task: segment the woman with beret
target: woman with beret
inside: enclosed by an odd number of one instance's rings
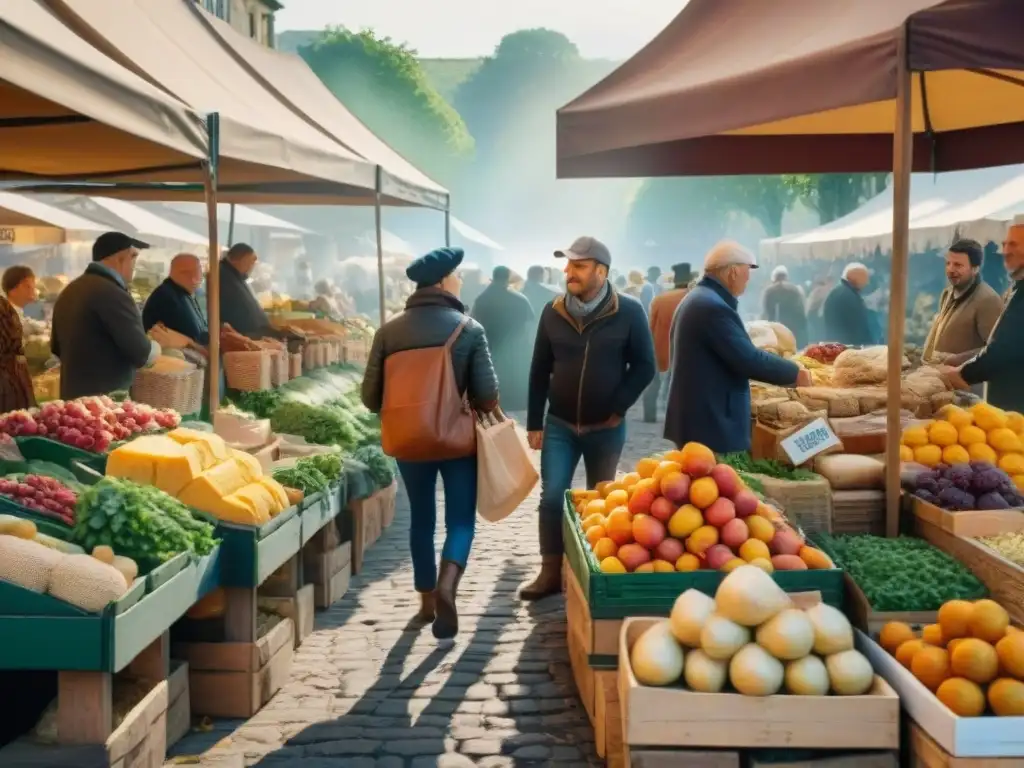
[[[373,413],[380,413],[387,384],[385,362],[390,355],[407,350],[442,347],[465,320],[466,324],[450,348],[456,386],[476,411],[489,412],[498,406],[498,384],[483,326],[467,316],[466,308],[460,300],[461,280],[456,271],[465,256],[461,248],[439,248],[411,262],[405,275],[417,286],[405,305],[405,311],[387,321],[374,337],[362,385],[362,401]],[[422,597],[417,620],[433,623],[433,634],[440,639],[453,637],[458,632],[458,618],[455,604],[457,587],[468,560],[475,530],[477,484],[477,458],[475,454],[461,458],[426,461],[398,461],[398,466],[409,496],[411,511],[410,547],[416,589]],[[436,488],[438,474],[443,481],[446,535],[438,574],[434,540],[436,517]]]

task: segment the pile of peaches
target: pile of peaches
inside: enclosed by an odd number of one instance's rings
[[[761,501],[730,466],[718,463],[713,452],[703,444],[689,443],[682,448],[639,460],[634,471],[590,490],[572,490],[572,497],[583,533],[603,573],[640,573],[709,570],[728,572],[741,565],[750,563],[770,573],[779,570],[829,569],[835,567],[827,555],[806,543],[777,509]]]

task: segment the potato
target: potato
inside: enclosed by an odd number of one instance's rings
[[[778,571],[808,570],[808,566],[806,562],[797,555],[783,554],[773,556],[771,560],[773,567]]]

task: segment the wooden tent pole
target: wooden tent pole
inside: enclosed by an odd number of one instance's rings
[[[913,74],[909,69],[907,37],[908,30],[905,26],[898,47],[897,80],[893,142],[893,218],[888,340],[886,463],[886,536],[898,536],[901,504],[900,461],[899,449],[901,433],[902,383],[902,366],[907,296],[910,191],[913,156],[912,100]]]
[[[220,397],[224,394],[220,390],[220,315],[219,265],[220,261],[217,204],[218,160],[219,150],[219,115],[214,113],[207,116],[209,154],[206,165],[205,186],[205,198],[208,222],[208,239],[207,314],[209,334],[207,381],[209,404],[209,413],[208,417],[211,423],[220,404]]]

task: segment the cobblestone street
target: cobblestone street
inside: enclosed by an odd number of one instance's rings
[[[353,579],[348,594],[331,609],[317,613],[315,632],[297,649],[290,681],[259,714],[247,721],[215,721],[211,730],[194,731],[174,747],[170,764],[195,764],[219,768],[253,765],[263,768],[419,768],[428,766],[497,768],[525,765],[589,766],[602,764],[594,753],[592,729],[576,693],[566,652],[564,602],[558,597],[531,606],[517,601],[516,588],[538,567],[536,517],[539,485],[514,515],[497,525],[479,521],[471,559],[460,588],[460,632],[454,643],[434,640],[429,628],[417,629],[408,624],[417,607],[407,547],[409,515],[404,489],[400,492],[395,523],[367,554],[365,571]],[[662,427],[631,418],[622,467],[632,466],[638,457],[666,447],[659,437]],[[440,507],[438,541],[443,537]]]

